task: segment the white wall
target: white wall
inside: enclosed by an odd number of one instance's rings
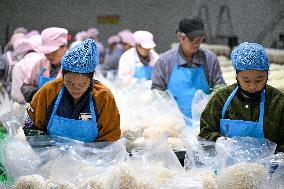
[[[125,28],[129,28],[134,31],[139,29],[151,31],[154,35],[157,43],[157,52],[163,52],[170,48],[170,44],[176,40],[175,33],[180,19],[186,16],[190,16],[196,13],[201,2],[200,0],[50,0],[46,1],[34,0],[0,0],[0,43],[3,44],[5,37],[5,24],[10,23],[10,32],[17,27],[24,26],[29,30],[36,29],[41,30],[47,27],[55,26],[64,27],[74,32],[85,30],[90,27],[95,26],[101,31],[101,41],[105,43],[108,36],[112,35]],[[273,18],[280,10],[284,10],[284,0],[205,0],[209,9],[210,21],[214,33],[216,29],[217,20],[216,20],[219,8],[222,4],[226,3],[230,8],[235,34],[239,37],[239,41],[254,41],[257,35]],[[96,18],[99,15],[119,15],[121,18],[121,23],[117,25],[97,25]],[[268,35],[262,43],[267,46],[270,45],[272,39],[277,38],[280,31],[284,32],[284,17],[279,25]]]

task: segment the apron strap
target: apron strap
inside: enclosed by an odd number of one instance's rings
[[[51,117],[56,114],[57,109],[59,105],[61,99],[64,91],[65,89],[65,87],[62,87],[56,100],[52,113]],[[96,121],[96,114],[94,108],[95,110],[95,103],[94,105],[92,95],[90,92],[89,97],[89,105],[90,111],[92,115],[93,121],[97,122]]]
[[[208,64],[206,56],[206,55],[203,50],[202,52],[200,49],[200,51],[202,55],[202,60],[203,60],[201,65],[203,66],[204,73],[206,77],[207,82],[211,92],[212,90],[212,82],[211,84],[209,78],[210,78],[208,74],[209,72],[208,68]]]
[[[52,112],[51,117],[56,114],[57,109],[59,105],[61,99],[64,91],[64,87],[61,87],[61,89],[57,98]]]
[[[265,90],[263,90],[261,96],[260,109],[259,118],[259,122],[262,126],[263,124],[264,111],[265,97],[265,92],[266,94]],[[222,119],[224,119],[225,113],[231,101],[235,95],[239,87],[240,86],[237,86],[230,95],[225,104],[222,110]]]
[[[264,111],[265,101],[265,95],[266,97],[265,93],[266,94],[265,88],[262,92],[261,97],[260,107],[259,122],[262,126],[263,124]]]
[[[96,122],[96,117],[95,108],[96,106],[93,102],[93,100],[91,92],[89,94],[89,103],[90,111],[92,115],[92,121]]]
[[[40,74],[38,75],[43,75],[43,74],[46,70],[47,69],[43,66],[40,71]]]
[[[235,95],[239,87],[240,86],[237,86],[230,95],[227,100],[224,106],[223,105],[222,114],[222,119],[224,119],[225,113],[227,109],[227,108],[229,105],[231,101]]]

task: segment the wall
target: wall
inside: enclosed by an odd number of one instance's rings
[[[104,43],[109,35],[112,35],[125,28],[129,28],[134,31],[139,29],[151,31],[154,35],[157,43],[157,52],[163,52],[170,48],[170,44],[176,41],[175,32],[177,28],[178,22],[182,17],[189,16],[196,14],[201,3],[206,3],[209,11],[210,21],[214,35],[216,30],[218,10],[221,5],[226,4],[230,7],[230,10],[235,34],[239,37],[239,41],[254,41],[258,33],[264,29],[278,13],[279,11],[284,10],[284,1],[280,0],[210,0],[205,1],[195,0],[101,0],[51,0],[47,1],[25,0],[0,0],[0,44],[3,44],[5,39],[5,25],[9,24],[11,33],[16,27],[23,26],[30,30],[34,29],[41,30],[47,27],[56,26],[65,27],[71,31],[75,32],[88,29],[89,27],[96,26],[101,32],[100,38]],[[119,15],[122,21],[117,25],[97,25],[97,15]],[[269,46],[272,40],[278,37],[279,32],[284,32],[284,17],[277,26],[267,36],[262,42],[265,46]],[[224,25],[223,33],[229,30],[228,25]]]

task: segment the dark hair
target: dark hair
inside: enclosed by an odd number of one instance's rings
[[[248,71],[246,70],[236,70],[236,74],[240,73],[242,71]],[[268,73],[269,70],[262,70],[265,71]]]
[[[93,78],[94,72],[90,72],[92,73],[77,73],[80,74],[85,75],[91,79]],[[62,69],[62,76],[63,76],[67,73],[71,72],[72,73],[76,73],[78,72],[74,72],[67,70]]]
[[[183,18],[179,23],[178,31],[180,32],[187,33],[193,32],[196,31],[203,31],[204,29],[204,24],[202,20],[198,17],[185,17],[187,18]]]

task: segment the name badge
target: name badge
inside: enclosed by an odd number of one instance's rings
[[[92,119],[92,114],[90,113],[80,113],[79,118],[80,120],[89,121]]]

